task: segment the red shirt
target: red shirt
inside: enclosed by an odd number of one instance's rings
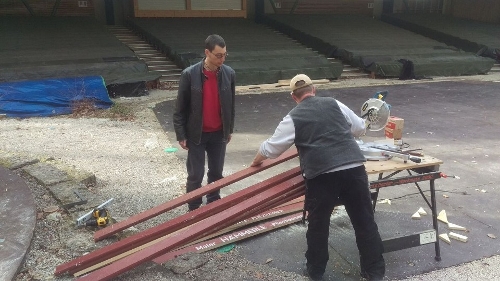
[[[203,86],[203,123],[202,132],[213,132],[217,131],[222,130],[221,108],[220,103],[218,90],[218,86],[216,72],[203,69],[203,74],[207,77],[204,81]]]

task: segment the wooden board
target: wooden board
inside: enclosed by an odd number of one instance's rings
[[[265,90],[269,90],[276,89],[288,91],[290,90],[289,86],[290,84],[290,80],[279,80],[278,83],[266,84],[247,85],[243,86],[238,86],[236,87],[236,91],[254,90],[258,89]],[[330,83],[331,81],[327,79],[319,79],[317,80],[312,80],[313,84],[317,85]]]
[[[369,161],[365,162],[366,170],[368,174],[377,174],[387,172],[391,172],[410,169],[438,167],[444,162],[434,157],[428,156],[419,157],[422,159],[421,163],[415,163],[411,161],[407,161],[405,164],[401,158],[394,157],[389,160],[383,161]]]

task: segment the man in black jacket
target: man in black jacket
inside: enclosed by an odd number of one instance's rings
[[[222,178],[226,146],[230,142],[234,127],[235,107],[235,71],[230,67],[223,64],[227,55],[225,40],[221,36],[214,34],[207,37],[205,41],[205,59],[183,70],[180,79],[177,100],[173,121],[177,140],[182,148],[188,150],[188,155],[186,164],[188,176],[186,186],[186,192],[192,191],[200,187],[205,173],[205,152],[208,162],[207,183],[211,183]],[[188,203],[189,210],[197,209],[202,203],[202,198],[198,198]],[[220,199],[220,194],[218,190],[207,195],[207,203]]]

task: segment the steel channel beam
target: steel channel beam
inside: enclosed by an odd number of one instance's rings
[[[255,208],[277,198],[282,198],[288,192],[304,185],[303,178],[298,179],[291,182],[284,182],[269,189],[232,207],[228,208],[223,212],[217,213],[212,216],[209,224],[197,224],[187,229],[179,231],[169,238],[142,250],[86,275],[78,280],[83,281],[100,281],[109,280],[148,261],[150,261],[191,241],[198,239],[204,235],[216,232],[235,223],[234,219],[244,214],[252,213]]]
[[[284,182],[290,182],[303,181],[299,167],[293,169],[247,188],[204,206],[188,213],[184,214],[164,223],[119,241],[56,267],[55,275],[60,275],[66,273],[72,274],[132,249],[190,225],[206,218],[216,213],[221,212],[230,207],[278,184]]]
[[[196,241],[198,242],[180,249],[170,252],[155,259],[152,261],[158,264],[162,264],[175,258],[181,255],[192,252],[203,252],[220,247],[222,245],[214,247],[200,251],[196,248],[204,244],[211,244],[210,241],[218,241],[220,244],[220,238],[227,234],[220,234],[219,237],[213,238],[212,240]],[[297,203],[290,206],[291,211],[284,211],[283,214],[296,213],[300,212],[300,206],[296,205]],[[284,218],[282,217],[273,221],[277,221]],[[268,223],[263,224],[269,224],[273,222]],[[239,231],[234,231],[237,232]]]
[[[188,202],[236,182],[286,161],[298,156],[296,149],[290,149],[279,157],[265,162],[261,165],[256,167],[251,167],[244,169],[222,179],[176,198],[138,214],[130,217],[126,220],[111,225],[101,230],[97,231],[94,235],[94,240],[98,241],[111,236],[123,230],[161,214]]]
[[[209,239],[224,235],[229,232],[243,227],[258,222],[300,211],[303,210],[304,198],[303,196],[287,202],[275,208],[272,208],[268,210],[247,218],[232,225],[219,232],[211,234],[183,246],[162,256],[157,258],[153,262],[161,264],[181,254],[190,252],[185,250],[195,244],[202,243]],[[151,245],[143,244],[143,245],[104,261],[78,272],[74,273],[75,278],[81,276],[104,266],[140,250]],[[159,239],[166,239],[171,235],[167,235]],[[152,244],[157,243],[160,241],[152,241]]]

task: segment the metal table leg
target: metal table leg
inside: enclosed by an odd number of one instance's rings
[[[437,208],[435,192],[435,180],[433,179],[431,180],[430,181],[430,186],[431,198],[432,206],[431,206],[433,222],[433,228],[434,228],[436,232],[436,236],[438,236],[438,229],[437,212]],[[435,260],[437,261],[441,261],[439,239],[440,238],[436,237],[435,248],[435,254],[436,252]]]

